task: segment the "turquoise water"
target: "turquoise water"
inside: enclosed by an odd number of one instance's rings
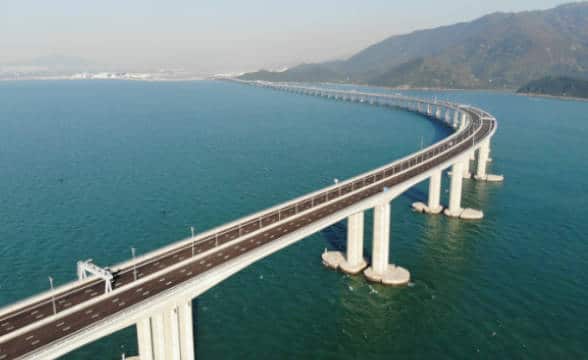
[[[528,98],[508,94],[477,92],[415,93],[420,96],[444,98],[477,105],[495,114],[500,124],[492,146],[493,172],[506,174],[505,184],[464,183],[464,205],[484,209],[485,220],[472,223],[411,213],[409,203],[426,197],[426,184],[421,184],[393,202],[391,259],[412,271],[413,286],[399,289],[370,285],[360,277],[350,277],[324,269],[319,260],[322,249],[344,246],[345,224],[338,224],[253,265],[204,294],[194,302],[197,357],[205,359],[307,358],[494,358],[527,359],[579,358],[587,357],[588,277],[587,167],[588,103]],[[0,306],[47,289],[50,274],[61,284],[75,277],[75,261],[92,257],[98,264],[111,264],[129,258],[131,245],[144,253],[188,235],[191,224],[203,230],[332,183],[333,178],[343,179],[396,159],[419,148],[445,136],[448,130],[412,114],[365,105],[345,103],[219,82],[158,83],[156,82],[2,82],[0,90]],[[127,329],[69,354],[65,359],[118,359],[121,352],[136,353],[134,329]],[[366,228],[366,254],[370,254],[370,230]]]

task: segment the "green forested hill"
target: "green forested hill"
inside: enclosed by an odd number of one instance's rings
[[[546,77],[541,79],[532,81],[519,89],[518,93],[532,94],[556,96],[583,98],[588,98],[588,80],[576,79],[565,77]]]
[[[330,81],[353,82],[389,86],[473,88],[518,88],[532,80],[549,75],[557,76],[588,77],[588,1],[560,6],[550,10],[515,13],[495,13],[467,23],[463,23],[391,37],[364,50],[346,60],[319,64],[306,64],[278,73],[264,71],[244,75],[242,78],[279,81]]]

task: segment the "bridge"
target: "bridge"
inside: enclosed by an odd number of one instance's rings
[[[328,267],[352,274],[363,273],[369,281],[398,286],[410,282],[410,271],[389,262],[390,244],[390,203],[397,197],[416,184],[429,180],[428,202],[412,204],[415,211],[477,221],[483,217],[483,211],[461,208],[462,180],[471,177],[470,171],[475,171],[473,178],[479,181],[503,181],[502,176],[487,174],[491,140],[497,129],[496,118],[483,110],[467,105],[395,95],[336,90],[299,85],[233,80],[243,84],[342,101],[348,101],[411,111],[440,122],[454,131],[450,136],[430,146],[384,166],[259,212],[182,240],[160,249],[107,268],[101,268],[90,260],[78,263],[78,280],[18,302],[0,309],[0,360],[17,359],[52,359],[129,326],[136,326],[140,360],[194,360],[194,343],[191,300],[251,264],[340,221],[347,219],[348,228],[346,252],[324,252],[321,259]],[[363,252],[364,211],[374,209],[372,260],[368,267]],[[442,172],[451,169],[449,204],[445,209],[440,202]],[[469,166],[475,157],[476,168]]]

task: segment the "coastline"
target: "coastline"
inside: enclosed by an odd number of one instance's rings
[[[561,96],[544,94],[532,93],[516,93],[515,91],[514,95],[520,96],[524,96],[540,98],[551,99],[570,101],[573,101],[588,102],[588,98],[571,97],[567,96]]]

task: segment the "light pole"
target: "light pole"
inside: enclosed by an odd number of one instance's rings
[[[137,278],[136,264],[135,259],[135,248],[133,247],[131,247],[132,256],[133,260],[133,273],[134,279],[136,282]]]
[[[192,257],[194,257],[195,253],[194,242],[195,230],[194,226],[191,226],[191,232],[192,240],[191,247],[192,253]]]
[[[53,311],[54,315],[56,314],[56,307],[54,291],[53,279],[50,275],[48,278],[49,280],[51,292],[52,293],[51,295]]]
[[[339,181],[336,177],[334,180],[334,184],[336,185],[340,182]],[[340,196],[341,189],[339,187],[338,190],[338,196]]]

